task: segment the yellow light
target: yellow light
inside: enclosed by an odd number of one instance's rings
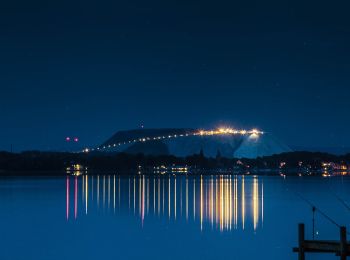
[[[249,139],[256,139],[260,136],[256,133],[252,133],[249,137]]]

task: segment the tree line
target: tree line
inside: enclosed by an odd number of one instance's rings
[[[114,153],[104,153],[100,152],[92,153],[76,153],[54,152],[28,151],[26,152],[18,153],[0,152],[0,172],[33,171],[49,171],[64,172],[67,167],[76,164],[82,165],[90,170],[107,170],[130,171],[136,171],[140,166],[145,169],[163,165],[167,166],[174,165],[178,165],[187,166],[196,169],[273,169],[277,169],[281,167],[281,162],[288,169],[296,169],[301,167],[320,168],[324,162],[331,162],[344,165],[350,165],[350,154],[339,156],[326,153],[314,152],[292,152],[252,159],[225,158],[218,152],[216,158],[209,158],[205,157],[202,150],[200,153],[185,157],[177,157],[170,155],[163,155],[155,156],[140,154]]]

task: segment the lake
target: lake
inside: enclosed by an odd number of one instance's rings
[[[311,177],[225,176],[175,176],[171,175],[153,176],[136,175],[128,177],[117,175],[90,175],[59,177],[0,177],[0,260],[23,259],[61,259],[202,259],[297,259],[297,254],[292,252],[292,247],[297,245],[297,225],[301,222],[305,223],[307,239],[313,236],[312,222],[312,208],[309,203],[316,205],[320,210],[340,225],[348,225],[350,217],[350,212],[346,205],[350,198],[350,179],[345,177]],[[339,228],[316,211],[315,218],[315,239],[339,239]],[[307,259],[338,259],[332,255],[307,255]]]

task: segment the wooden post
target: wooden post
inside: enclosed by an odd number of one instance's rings
[[[347,242],[346,227],[341,227],[340,230],[340,259],[342,260],[346,260],[347,258]]]
[[[340,227],[340,241],[328,240],[329,241],[323,240],[305,240],[305,228],[304,224],[299,224],[298,229],[298,238],[299,242],[298,247],[292,249],[294,252],[298,252],[298,260],[305,260],[305,252],[316,253],[334,253],[338,256],[340,256],[340,260],[346,260],[348,255],[350,255],[350,245],[347,241],[347,234],[346,227]]]
[[[299,245],[298,259],[301,260],[305,260],[304,242],[305,240],[305,225],[300,223],[298,227]]]

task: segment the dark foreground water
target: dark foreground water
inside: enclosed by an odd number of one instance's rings
[[[176,176],[149,177],[145,176],[123,177],[116,175],[62,177],[0,178],[0,260],[15,259],[75,259],[207,259],[297,259],[297,255],[292,252],[292,247],[297,244],[297,224],[303,221],[306,225],[308,239],[312,237],[312,209],[297,193],[311,201],[339,224],[348,225],[350,218],[350,212],[343,203],[350,201],[350,179],[343,177],[330,178],[227,176]],[[319,214],[316,214],[316,239],[339,239],[339,229]],[[332,255],[308,255],[306,259],[337,259]]]

